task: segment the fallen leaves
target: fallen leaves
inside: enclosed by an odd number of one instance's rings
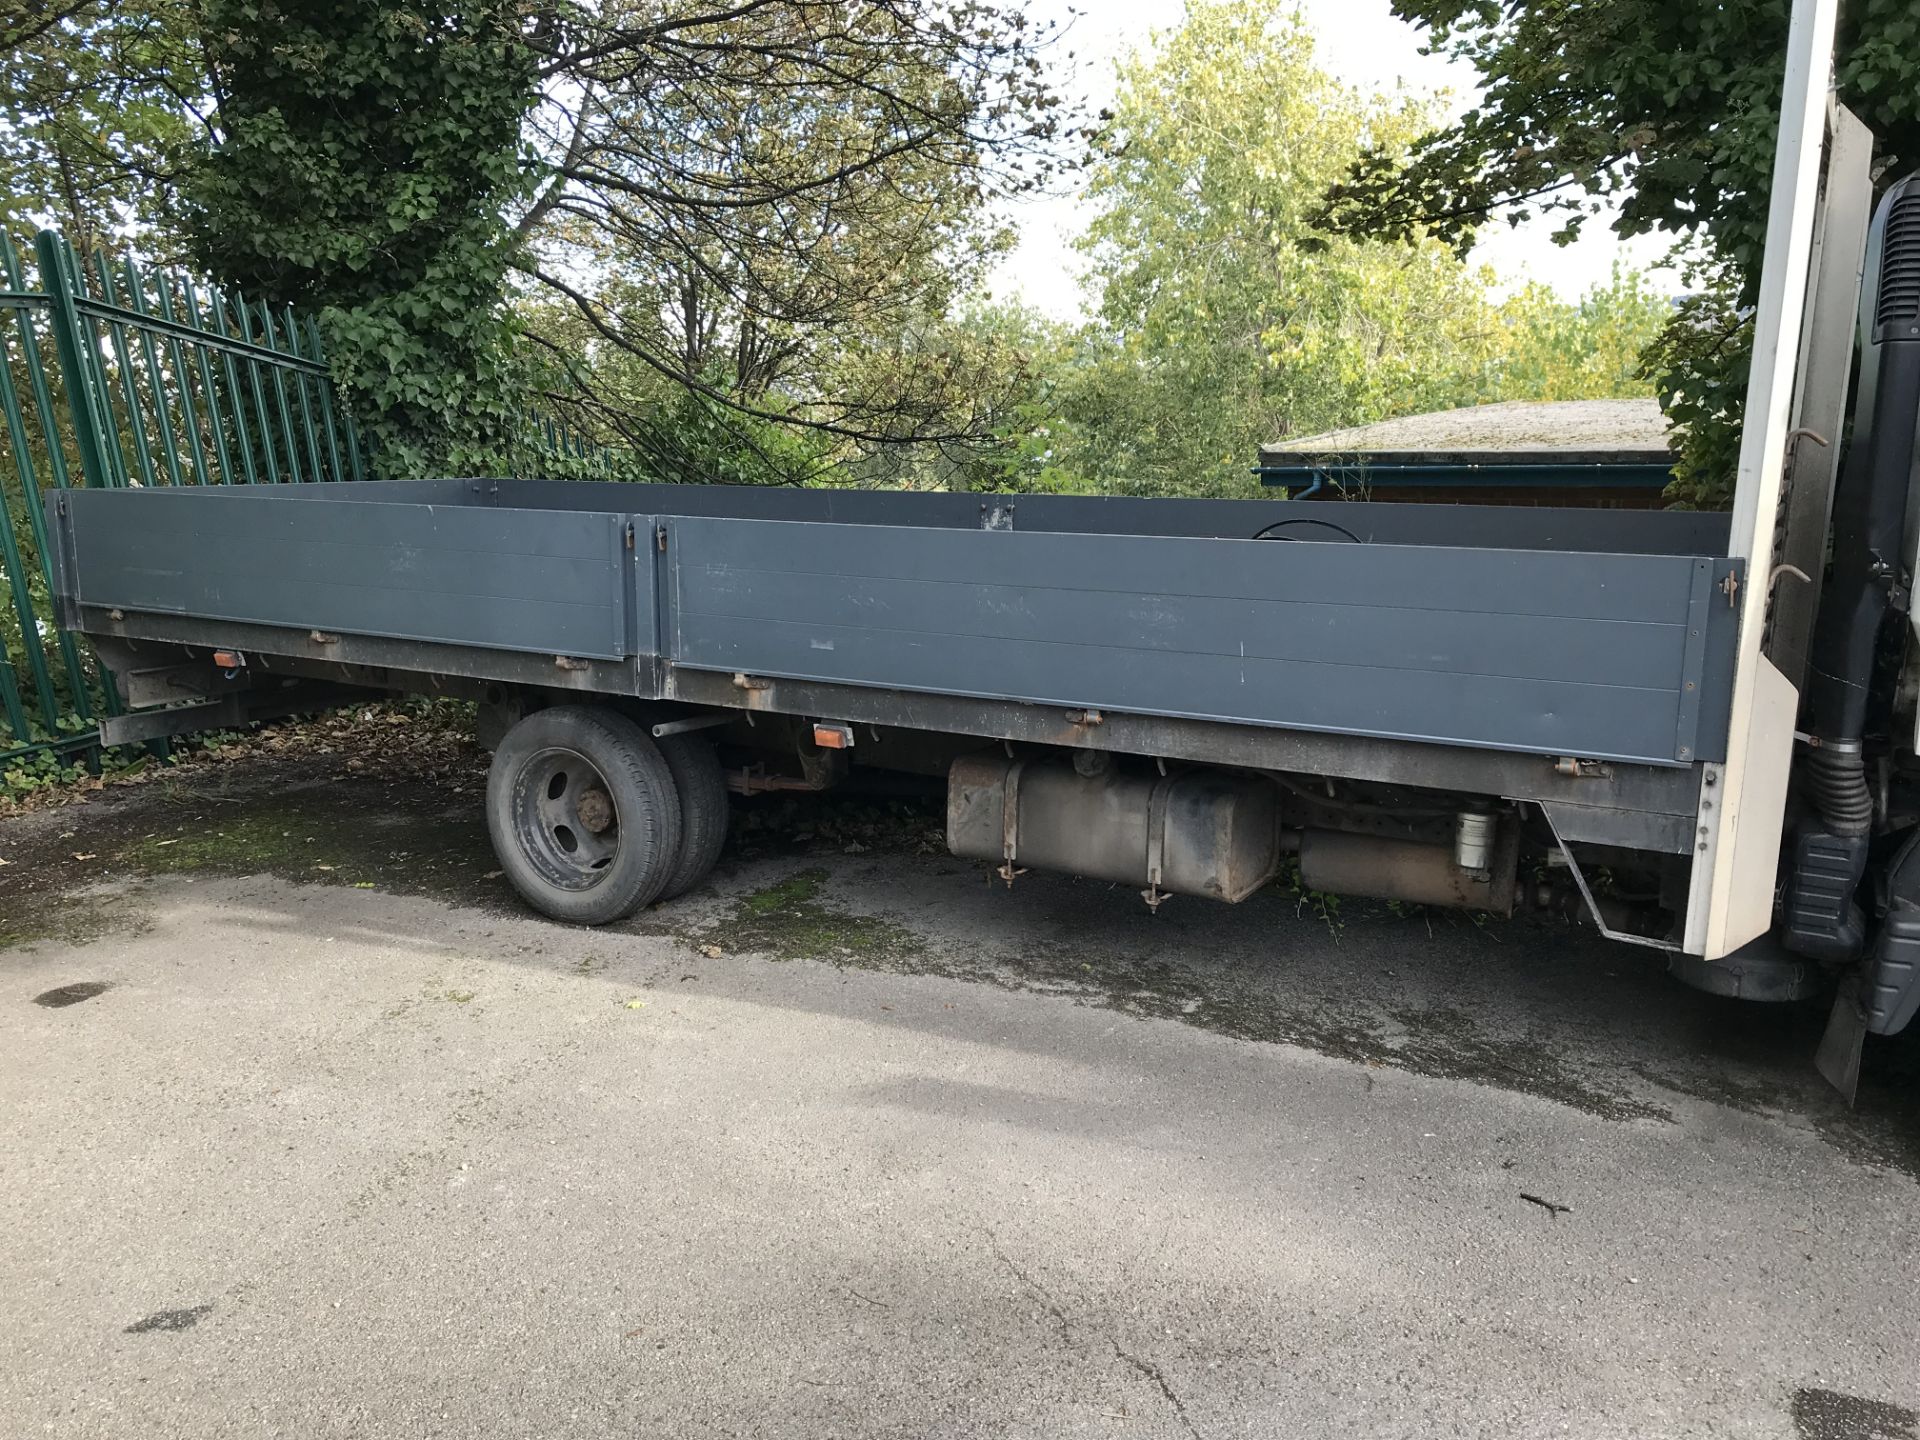
[[[329,757],[336,780],[350,773],[346,756],[356,762],[351,773],[374,775],[387,782],[456,780],[465,785],[485,774],[487,755],[473,739],[471,706],[448,700],[410,700],[335,712],[315,718],[276,720],[244,733],[220,731],[174,739],[174,754],[162,764],[145,755],[106,774],[39,786],[20,795],[0,788],[0,816],[59,807],[106,788],[217,770],[221,766],[275,756],[308,761],[317,756]]]
[[[930,793],[926,796],[878,799],[865,796],[810,795],[790,796],[735,808],[731,830],[735,852],[745,857],[771,852],[814,851],[861,855],[878,852],[929,853],[944,851],[944,804]]]

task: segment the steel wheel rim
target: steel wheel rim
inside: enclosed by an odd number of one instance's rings
[[[536,753],[522,765],[514,791],[513,819],[518,847],[547,883],[572,891],[585,891],[603,882],[613,869],[622,845],[618,809],[604,774],[594,762],[579,751],[556,746]]]

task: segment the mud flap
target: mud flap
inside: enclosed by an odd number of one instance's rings
[[[1850,980],[1840,986],[1826,1028],[1815,1055],[1816,1069],[1841,1093],[1850,1109],[1855,1104],[1867,1025],[1859,1002],[1857,982]]]

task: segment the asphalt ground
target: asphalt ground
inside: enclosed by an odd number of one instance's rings
[[[0,1432],[23,1436],[658,1436],[883,1437],[1718,1436],[1880,1440],[1920,1435],[1920,1066],[1911,1043],[1875,1047],[1859,1109],[1850,1113],[1810,1070],[1819,1008],[1753,1009],[1680,989],[1650,957],[1562,928],[1318,901],[1273,890],[1238,908],[1177,899],[1152,916],[1127,889],[1030,874],[1010,888],[939,852],[929,817],[911,805],[792,803],[749,813],[710,887],[612,930],[567,930],[523,911],[491,872],[471,769],[377,781],[325,755],[245,758],[0,826]]]

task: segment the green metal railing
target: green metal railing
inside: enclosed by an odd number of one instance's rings
[[[56,232],[42,231],[29,261],[0,233],[0,441],[12,463],[0,463],[0,712],[0,767],[38,753],[98,752],[95,715],[119,713],[119,698],[90,653],[51,624],[50,578],[42,487],[285,483],[364,478],[362,447],[351,418],[337,402],[313,321],[203,284],[172,270],[152,270],[97,254],[83,260]]]
[[[567,478],[614,478],[619,472],[620,452],[602,442],[589,438],[565,419],[530,411],[523,416],[518,455],[539,461],[536,473],[540,478],[554,475],[554,461],[579,463],[564,467],[571,472]]]

